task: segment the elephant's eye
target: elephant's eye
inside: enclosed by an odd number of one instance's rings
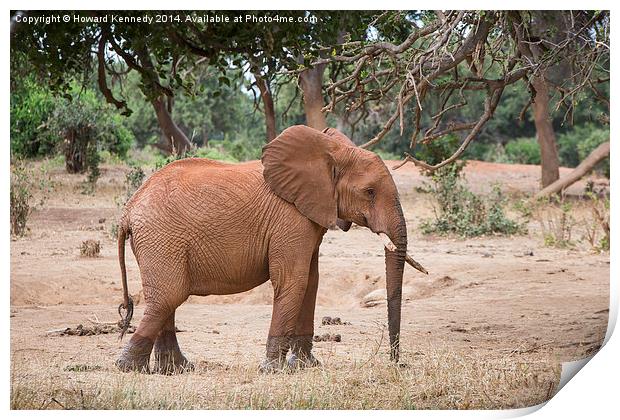
[[[375,195],[375,190],[372,188],[368,188],[364,190],[368,198],[373,199],[374,199]]]

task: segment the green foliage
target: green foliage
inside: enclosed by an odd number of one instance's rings
[[[538,165],[541,161],[540,148],[536,138],[518,138],[507,143],[505,147],[506,160],[511,163],[530,164]]]
[[[99,175],[97,167],[100,160],[96,153],[104,150],[124,159],[134,140],[133,134],[125,125],[124,119],[110,106],[105,104],[96,92],[90,88],[81,89],[73,87],[71,100],[53,96],[50,90],[37,83],[31,78],[16,86],[12,93],[11,112],[11,153],[17,157],[31,157],[51,155],[61,151],[65,157],[67,170],[71,173],[89,171],[88,185],[93,186]]]
[[[382,150],[375,150],[376,154],[380,156],[382,160],[400,160],[402,157],[394,153]]]
[[[234,142],[226,140],[219,142],[211,142],[209,146],[190,149],[185,155],[181,156],[175,155],[161,156],[157,158],[154,164],[154,169],[158,170],[170,163],[183,158],[204,158],[221,161],[235,163],[241,161],[248,160],[255,151],[246,149],[243,143],[238,141]]]
[[[99,165],[101,161],[100,151],[104,150],[124,158],[134,140],[133,134],[124,126],[122,118],[112,108],[101,101],[93,90],[85,90],[78,92],[76,88],[75,96],[70,100],[62,98],[56,100],[55,107],[46,124],[46,130],[50,137],[56,137],[55,141],[65,157],[65,165],[68,173],[78,173],[88,171],[87,179],[83,186],[83,192],[87,194],[93,193],[100,174]]]
[[[21,161],[17,161],[11,168],[10,189],[10,226],[11,234],[17,236],[23,236],[27,230],[27,221],[33,210],[38,206],[42,206],[47,199],[49,194],[53,190],[53,185],[43,167],[38,172],[29,168],[25,162]]]
[[[119,208],[123,206],[130,200],[133,195],[140,187],[144,181],[146,177],[144,170],[138,165],[133,165],[133,163],[130,167],[130,171],[126,174],[125,181],[125,192],[124,196],[117,198],[116,202]]]
[[[212,69],[202,67],[194,71],[196,80],[202,91],[196,95],[181,91],[175,97],[172,116],[176,124],[183,130],[194,145],[201,147],[216,141],[226,141],[232,139],[243,144],[244,148],[260,149],[265,140],[265,125],[261,113],[254,109],[253,99],[248,92],[244,92],[244,79],[238,78],[239,72],[230,71],[230,86],[220,87]],[[139,79],[136,74],[130,74],[126,82],[129,105],[134,112],[127,119],[127,125],[135,135],[138,146],[143,147],[160,142],[161,131],[152,106],[138,87]],[[241,160],[257,158],[255,153]]]
[[[370,44],[380,40],[400,45],[409,35],[413,24],[428,23],[438,18],[435,12],[395,12],[299,11],[286,12],[295,22],[274,24],[263,18],[282,14],[277,11],[242,12],[242,16],[257,14],[262,20],[246,24],[213,25],[199,20],[192,25],[173,20],[164,25],[128,24],[103,25],[90,19],[50,25],[20,25],[11,37],[11,150],[18,156],[32,156],[52,153],[62,141],[58,134],[44,128],[57,102],[49,92],[76,97],[75,82],[79,81],[82,96],[93,92],[97,55],[92,53],[103,30],[107,30],[120,48],[139,65],[143,60],[136,56],[144,50],[153,62],[153,70],[128,68],[122,60],[111,59],[105,64],[108,71],[106,82],[117,99],[125,100],[132,115],[125,121],[116,111],[102,112],[98,122],[119,126],[111,131],[116,141],[99,139],[98,151],[109,150],[124,156],[129,137],[135,137],[139,147],[159,142],[160,131],[150,100],[163,94],[173,98],[173,119],[197,146],[221,147],[210,143],[231,141],[233,146],[223,148],[237,160],[258,158],[266,134],[261,111],[254,108],[254,89],[242,70],[260,71],[270,83],[274,93],[278,129],[306,121],[295,81],[284,82],[281,70],[307,66],[313,59],[326,52],[324,47],[342,42],[357,41]],[[524,122],[516,119],[531,95],[525,81],[520,81],[505,89],[495,114],[467,150],[465,158],[512,162],[536,162],[536,156],[530,140],[536,133],[531,111],[524,114]],[[604,108],[586,91],[573,99],[569,116],[562,107],[552,115],[563,165],[574,166],[601,140],[594,134],[582,133],[583,145],[571,132],[581,129],[609,131],[600,123]],[[356,124],[353,140],[360,144],[376,135],[396,109],[395,101],[377,101]],[[425,145],[418,145],[413,151],[408,148],[414,125],[406,122],[402,135],[396,123],[374,150],[387,157],[402,157],[406,151],[426,161]],[[452,109],[446,115],[446,123],[476,121],[484,109],[484,91],[463,91],[467,106]],[[336,80],[355,67],[355,63],[326,67],[325,80]],[[437,111],[441,101],[437,95],[427,95],[421,105],[431,115]],[[412,101],[404,110],[403,121],[413,122],[415,106]],[[156,17],[158,11],[124,11],[123,15]],[[452,152],[462,140],[461,133],[445,140]],[[108,16],[109,12],[72,12],[85,18]],[[341,107],[327,117],[331,127],[343,116]],[[425,111],[422,117],[422,133],[434,123]],[[486,77],[493,78],[500,74],[497,64],[488,66]],[[237,11],[217,12],[233,20],[241,14]],[[190,18],[203,17],[205,11],[185,11]],[[49,15],[47,11],[29,11],[30,18]],[[456,70],[461,74],[472,72],[464,62]],[[610,95],[608,83],[599,88],[603,97]],[[342,52],[342,47],[336,46],[327,51],[333,56]],[[109,74],[111,68],[120,73],[129,71],[125,78]],[[454,94],[447,106],[454,105],[463,99]],[[432,83],[440,85],[451,78],[440,77]],[[602,163],[602,172],[609,174],[609,163]],[[557,98],[552,98],[549,110],[556,109]],[[195,37],[205,31],[209,31],[209,38]],[[104,98],[98,93],[95,98],[102,104]],[[391,65],[389,61],[380,65],[385,69]],[[361,77],[369,77],[368,71],[364,69]],[[359,115],[352,115],[350,121],[356,121]],[[309,21],[308,16],[316,17],[318,21]],[[108,42],[106,52],[114,49]],[[203,63],[196,65],[199,55]],[[570,126],[564,119],[570,117]]]
[[[468,190],[463,184],[459,176],[464,164],[454,163],[436,170],[431,176],[432,183],[428,190],[437,201],[434,220],[425,220],[421,225],[422,232],[426,234],[436,233],[441,234],[456,234],[460,236],[469,237],[479,236],[487,234],[514,234],[521,233],[524,228],[518,223],[507,218],[503,209],[505,200],[498,186],[494,187],[492,193],[485,197],[477,195]]]
[[[55,107],[56,101],[49,91],[36,83],[33,78],[29,77],[15,89],[11,89],[10,102],[10,128],[11,154],[19,158],[48,155],[54,153],[57,142],[57,138],[44,128]]]
[[[416,157],[432,165],[438,164],[453,154],[456,150],[460,141],[457,136],[453,134],[450,134],[434,141],[426,145],[417,145]],[[447,172],[455,171],[456,178],[465,164],[462,163],[454,164],[453,169]],[[442,175],[450,176],[446,173],[445,175],[442,171]]]
[[[604,128],[591,123],[580,126],[574,127],[574,129],[558,135],[557,139],[558,145],[558,150],[562,164],[571,167],[575,167],[596,147],[609,139],[609,132],[608,128]],[[609,163],[607,163],[605,172],[609,175]]]
[[[134,192],[141,186],[144,181],[146,174],[140,166],[130,166],[131,170],[127,173],[125,182],[127,189],[129,195],[133,195]]]
[[[568,167],[575,167],[582,161],[599,145],[609,140],[610,136],[608,127],[590,123],[585,123],[568,130],[557,133],[557,143],[560,165]],[[467,150],[464,156],[465,158],[504,163],[540,164],[540,150],[536,137],[522,137],[508,141],[504,147],[501,143],[494,144],[474,143]],[[609,158],[597,165],[596,169],[609,178],[610,174]]]

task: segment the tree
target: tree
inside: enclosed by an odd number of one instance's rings
[[[280,12],[247,12],[221,11],[213,14],[201,11],[170,14],[153,11],[127,12],[121,13],[125,21],[112,23],[111,13],[100,11],[66,13],[78,17],[65,24],[15,25],[11,28],[11,50],[23,52],[42,80],[48,81],[56,92],[67,95],[69,80],[83,76],[95,68],[99,88],[106,100],[127,115],[132,112],[121,90],[110,88],[110,80],[121,77],[130,72],[139,73],[141,80],[140,88],[155,112],[161,130],[168,142],[160,147],[182,154],[191,146],[189,139],[172,118],[173,98],[179,90],[194,92],[197,88],[191,72],[197,61],[204,61],[222,73],[218,78],[221,85],[230,85],[225,72],[232,67],[253,69],[266,104],[263,109],[268,114],[272,111],[269,82],[273,74],[284,68],[293,69],[298,67],[297,58],[302,55],[304,64],[316,56],[322,45],[332,42],[336,37],[336,33],[349,26],[359,32],[365,29],[358,15],[345,12],[318,12],[312,15],[304,11],[288,12],[284,19]],[[159,14],[166,16],[167,24],[152,24]],[[273,117],[267,115],[270,137],[274,131]],[[27,12],[32,17],[44,17],[46,12]],[[211,24],[216,17],[231,24]],[[21,12],[11,14],[14,21],[17,14]]]
[[[610,142],[608,141],[599,146],[588,155],[569,175],[554,182],[548,185],[536,194],[533,198],[539,198],[562,192],[564,190],[587,174],[600,162],[605,159],[609,158],[610,154]]]
[[[333,112],[340,106],[347,113],[364,113],[374,104],[392,102],[391,112],[376,135],[361,147],[374,147],[398,122],[402,138],[407,124],[412,124],[408,153],[403,163],[410,162],[431,171],[457,160],[493,116],[506,87],[524,81],[532,92],[526,106],[538,99],[538,106],[548,112],[548,104],[544,103],[545,93],[546,71],[560,62],[571,63],[571,76],[550,86],[563,95],[559,103],[574,109],[580,93],[588,87],[596,91],[598,82],[606,83],[610,78],[604,76],[609,67],[609,12],[546,12],[570,14],[557,42],[542,38],[533,38],[529,32],[529,15],[512,12],[495,12],[449,11],[408,14],[400,12],[386,12],[373,21],[378,38],[370,43],[345,42],[335,47],[336,54],[314,61],[314,65],[329,63],[347,63],[352,69],[326,87],[331,100],[324,109]],[[461,133],[461,145],[443,161],[432,165],[414,157],[412,153],[418,144],[427,144],[445,136]],[[453,117],[480,93],[484,98],[483,111],[475,118],[463,121]],[[389,33],[396,20],[409,25],[406,37],[393,37],[397,43],[381,34]],[[531,53],[533,43],[540,45],[541,53]],[[542,123],[549,120],[542,112],[537,119]],[[545,155],[558,155],[552,150]]]

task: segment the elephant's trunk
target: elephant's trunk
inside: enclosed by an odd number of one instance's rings
[[[396,249],[386,246],[385,251],[386,277],[387,300],[388,314],[388,326],[390,342],[390,359],[398,363],[399,357],[399,345],[401,316],[402,294],[402,285],[403,275],[407,246],[407,231],[405,221],[400,203],[397,201],[395,205],[394,215],[392,215],[387,234],[394,244]]]

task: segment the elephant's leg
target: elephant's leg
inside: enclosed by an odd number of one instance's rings
[[[163,305],[152,302],[147,302],[143,318],[140,322],[138,327],[123,350],[120,357],[116,362],[116,366],[123,371],[142,371],[149,372],[149,361],[154,342],[167,319],[173,311],[167,305]]]
[[[301,312],[296,327],[295,334],[291,339],[291,354],[288,363],[291,368],[308,367],[320,365],[319,361],[314,357],[311,351],[312,350],[314,330],[314,317],[318,284],[319,280],[318,261],[318,249],[313,253],[308,279],[308,283],[302,305]]]
[[[286,355],[291,345],[296,329],[307,287],[310,261],[310,257],[305,258],[301,255],[292,256],[286,255],[276,261],[270,261],[270,276],[274,286],[274,299],[272,316],[268,339],[267,338],[266,360],[259,366],[263,372],[271,372],[282,369],[286,364]]]
[[[171,316],[167,319],[154,344],[154,350],[155,366],[153,370],[158,373],[170,375],[176,373],[180,373],[194,369],[194,365],[184,356],[179,347],[176,335],[175,316],[174,311]]]

